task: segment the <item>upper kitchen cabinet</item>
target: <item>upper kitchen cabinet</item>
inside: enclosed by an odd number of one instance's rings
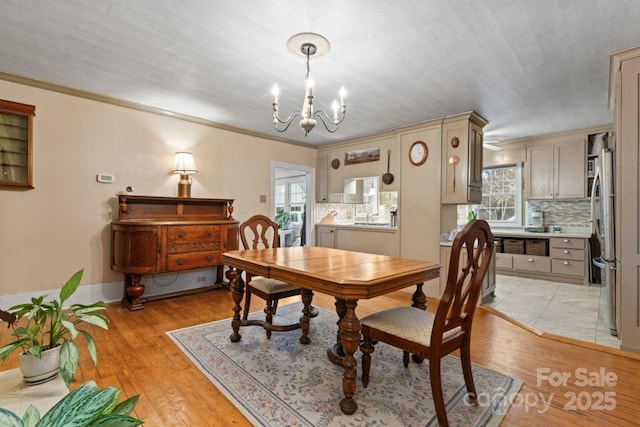
[[[480,203],[482,198],[483,139],[483,128],[489,122],[474,112],[470,112],[459,115],[445,118],[442,127],[442,175],[441,184],[442,188],[441,199],[442,204],[455,204]]]
[[[527,148],[525,191],[527,199],[580,199],[586,197],[585,188],[585,144],[583,140],[577,140],[573,142],[559,143],[538,146],[534,145]]]

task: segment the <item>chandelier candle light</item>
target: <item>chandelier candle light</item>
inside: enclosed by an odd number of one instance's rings
[[[191,185],[192,181],[189,175],[194,174],[198,172],[195,165],[193,154],[189,152],[176,152],[175,155],[173,174],[180,174],[180,180],[178,184],[178,197],[183,198],[191,198]]]
[[[332,106],[333,112],[333,117],[331,117],[321,110],[314,112],[313,107],[313,81],[310,76],[310,70],[309,61],[311,57],[320,57],[329,52],[330,45],[327,39],[319,34],[311,33],[301,33],[293,36],[288,40],[287,45],[290,52],[298,55],[305,56],[307,60],[306,67],[307,72],[305,76],[306,83],[305,92],[302,109],[293,111],[284,121],[279,116],[279,106],[278,101],[279,89],[276,83],[273,88],[274,100],[272,104],[273,108],[273,121],[275,129],[280,132],[284,132],[288,129],[294,118],[301,117],[300,125],[305,131],[305,137],[314,128],[317,122],[316,118],[320,119],[326,129],[331,133],[336,132],[339,124],[344,120],[346,112],[346,104],[345,102],[346,92],[343,86],[339,93],[340,105],[335,99]],[[279,123],[285,126],[278,128]]]

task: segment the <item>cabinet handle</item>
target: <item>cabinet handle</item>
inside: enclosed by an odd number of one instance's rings
[[[571,254],[571,251],[569,250],[564,250],[563,253],[566,254]]]
[[[182,259],[178,259],[177,262],[178,265],[182,265],[184,264],[184,260]]]
[[[571,262],[569,261],[564,261],[564,263],[562,264],[567,265],[571,265]]]
[[[161,254],[162,252],[162,247],[159,247],[158,249],[158,253]]]
[[[568,239],[564,239],[563,242],[566,243],[570,243],[570,240]]]
[[[333,233],[334,231],[335,230],[330,230],[330,233]]]
[[[210,255],[206,257],[206,259],[208,262],[212,261],[212,255],[211,257]]]
[[[180,238],[181,238],[185,235],[181,232],[178,232],[177,236]]]
[[[213,234],[211,230],[208,230],[207,233],[208,236],[212,236],[212,234]]]
[[[534,259],[532,258],[530,258],[526,261],[530,262],[534,262]]]

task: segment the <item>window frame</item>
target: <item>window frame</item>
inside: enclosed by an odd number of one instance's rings
[[[521,162],[517,163],[496,165],[483,168],[483,173],[487,170],[505,169],[515,167],[516,169],[515,184],[514,205],[515,211],[514,220],[510,221],[496,220],[486,220],[491,226],[497,228],[506,228],[523,227],[523,213],[524,209],[523,204],[523,166]],[[481,208],[482,204],[476,204],[471,207],[476,214]],[[483,199],[485,196],[483,192]]]

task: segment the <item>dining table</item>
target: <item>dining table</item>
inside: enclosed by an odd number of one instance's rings
[[[227,251],[223,255],[223,262],[230,267],[227,273],[234,303],[233,312],[231,342],[241,341],[240,327],[258,325],[268,329],[273,326],[264,321],[252,319],[242,320],[240,314],[245,284],[242,277],[242,271],[300,286],[303,301],[307,308],[311,303],[314,291],[335,297],[338,317],[337,339],[335,344],[326,351],[331,362],[339,364],[344,368],[343,385],[344,396],[340,402],[342,412],[349,415],[356,412],[357,406],[354,396],[356,389],[356,360],[354,356],[361,341],[361,325],[356,313],[358,300],[372,298],[409,287],[416,287],[411,297],[413,306],[425,310],[427,305],[427,298],[422,289],[423,283],[439,277],[440,265],[434,262],[313,246]],[[301,323],[302,335],[299,341],[304,344],[309,342],[309,310],[303,310]]]

